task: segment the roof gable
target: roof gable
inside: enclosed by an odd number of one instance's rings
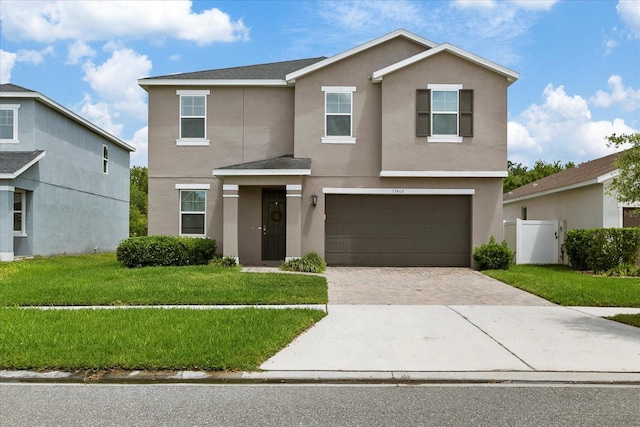
[[[338,54],[330,57],[306,67],[295,71],[287,75],[286,78],[287,82],[291,83],[295,82],[296,79],[351,56],[398,37],[403,37],[421,45],[428,49],[436,47],[437,44],[417,35],[403,29],[400,29],[377,38]]]
[[[386,67],[373,73],[372,78],[372,82],[381,82],[385,75],[392,73],[405,67],[443,52],[448,52],[452,54],[474,63],[504,76],[511,83],[515,81],[520,77],[518,73],[502,66],[447,43],[438,46],[420,53],[404,60]]]
[[[45,150],[36,150],[31,152],[18,151],[0,152],[0,179],[13,179],[19,176],[45,156]]]
[[[577,166],[557,173],[517,188],[503,195],[504,203],[535,197],[553,192],[557,192],[588,185],[597,184],[617,175],[618,171],[615,162],[620,153],[615,153],[610,155],[580,164]]]

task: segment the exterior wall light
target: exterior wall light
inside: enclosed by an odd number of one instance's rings
[[[315,192],[311,194],[312,204],[314,207],[317,206],[318,198],[318,196]]]

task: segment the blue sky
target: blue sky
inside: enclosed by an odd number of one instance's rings
[[[520,79],[509,88],[508,127],[508,159],[531,166],[537,160],[582,162],[603,156],[613,150],[605,146],[605,135],[640,131],[640,1],[509,0],[429,1],[168,1],[24,1],[2,0],[0,7],[0,80],[36,90],[137,147],[131,165],[147,165],[147,93],[137,85],[137,79],[143,77],[320,56],[331,56],[401,27],[437,43],[448,42],[520,73]]]

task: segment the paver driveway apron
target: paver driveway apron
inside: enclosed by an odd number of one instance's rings
[[[547,301],[512,287],[468,268],[414,267],[405,268],[329,267],[326,272],[329,289],[329,304],[377,304],[410,305],[552,305]]]

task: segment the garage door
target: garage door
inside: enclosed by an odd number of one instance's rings
[[[329,265],[341,266],[470,266],[471,196],[431,196],[413,195],[407,196],[385,195],[342,195],[330,194],[326,196],[325,249],[325,259]]]

